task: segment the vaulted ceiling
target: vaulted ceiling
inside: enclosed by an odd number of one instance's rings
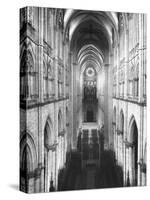
[[[94,68],[98,68],[102,65],[104,57],[108,54],[111,49],[114,42],[117,41],[118,33],[118,18],[116,13],[112,12],[91,11],[83,10],[73,10],[69,9],[65,11],[64,22],[64,27],[66,32],[69,32],[70,50],[73,51],[76,56],[78,64],[79,63],[82,69],[82,66],[84,69],[90,65],[96,67]]]

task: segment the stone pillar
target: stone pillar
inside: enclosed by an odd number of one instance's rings
[[[118,135],[117,131],[118,131],[116,127],[116,159],[118,164]]]
[[[117,128],[116,126],[115,139],[115,155],[117,163],[118,163],[118,137]]]
[[[56,26],[54,28],[54,42],[55,40],[54,45],[54,70],[55,84],[54,89],[55,87],[55,99],[58,99],[58,39],[59,41],[58,36],[58,30]]]
[[[105,82],[104,89],[104,133],[105,137],[104,146],[105,149],[108,149],[109,143],[109,135],[108,130],[109,132],[108,128],[109,124],[108,126],[109,123],[108,118],[108,70],[109,64],[105,64],[104,67],[105,79],[104,84]]]
[[[129,166],[129,172],[130,184],[133,185],[134,177],[133,176],[133,172],[134,168],[133,170],[132,156],[132,149],[130,146],[128,150],[129,164],[128,162]]]
[[[129,33],[128,29],[126,30],[125,31],[125,52],[124,57],[125,55],[124,66],[124,71],[125,75],[124,80],[125,81],[124,84],[124,99],[127,99],[128,97],[128,83],[129,69],[129,63],[128,65],[129,61],[129,41],[128,43],[129,39]]]
[[[59,159],[59,144],[58,129],[58,104],[56,101],[54,104],[54,123],[55,121],[54,126],[54,142],[56,146],[55,149],[55,187],[57,188],[58,175],[59,165],[58,167]],[[55,93],[56,95],[56,92]]]
[[[141,186],[146,186],[146,173],[145,172],[141,172],[141,177],[142,181],[141,182]]]
[[[126,148],[126,184],[129,177],[130,184],[131,186],[131,180],[130,173],[131,175],[130,169],[131,165],[130,167],[130,159],[129,152],[129,148],[130,147]],[[128,174],[129,172],[129,176],[128,178]]]
[[[58,182],[58,176],[57,163],[57,150],[56,152],[57,148],[58,147],[55,147],[54,156],[55,166],[54,167],[54,171],[55,175],[54,173],[55,181],[54,179],[55,186],[56,191],[57,190]]]
[[[144,30],[145,32],[144,25],[144,14],[139,14],[139,102],[142,102],[143,98],[143,85],[144,87],[143,82],[144,74],[143,74],[144,54],[144,49],[145,51],[144,47],[145,49],[144,44],[144,34],[145,36]]]
[[[80,73],[79,76],[79,88],[78,86],[79,90],[79,97],[78,101],[79,111],[79,128],[82,127],[82,124],[84,120],[83,111],[82,104],[83,94],[84,96],[83,89],[83,74],[80,70],[79,68],[78,71]]]
[[[77,63],[74,62],[73,65],[73,91],[72,89],[73,97],[73,148],[76,149],[77,145],[77,109],[78,105],[77,100]]]
[[[56,184],[55,169],[55,149],[53,149],[52,152],[52,179],[54,184],[54,188]],[[50,178],[51,180],[51,177]],[[56,188],[55,187],[55,189],[56,189]]]
[[[35,187],[34,192],[37,193],[41,190],[39,190],[40,180],[40,179],[38,175],[35,177],[35,180],[34,189]]]
[[[70,87],[69,91],[70,95],[70,101],[71,99],[70,104],[70,116],[71,114],[70,119],[70,132],[71,146],[72,149],[73,145],[73,91],[72,93],[73,89],[73,72],[72,57],[72,51],[69,55],[69,63],[71,72],[70,83]]]
[[[145,83],[146,76],[145,78],[146,68],[146,15],[144,14],[140,14],[138,15],[139,17],[139,96],[138,100],[140,103],[144,103],[146,99],[145,88],[146,87]],[[138,132],[138,161],[144,157],[144,147],[143,143],[144,139],[143,133],[144,135],[144,107],[141,106],[140,109],[140,124]],[[138,185],[141,185],[142,183],[142,176],[140,168],[140,166],[138,166]]]
[[[38,65],[39,76],[38,78],[39,92],[38,90],[39,96],[39,102],[43,102],[43,8],[39,8],[39,31],[39,37],[38,61],[39,64]],[[38,107],[38,139],[39,137],[38,144],[38,163],[41,168],[40,184],[39,188],[39,192],[44,192],[44,168],[43,170],[44,164],[44,135],[43,131],[42,116],[42,107]]]
[[[117,65],[116,78],[116,85],[117,83],[116,92],[116,96],[118,99],[119,95],[119,69],[120,61],[119,57],[120,59],[119,45],[118,43],[117,50]],[[118,104],[118,103],[117,102],[117,104]],[[118,108],[117,109],[118,111]]]
[[[113,142],[112,126],[113,110],[113,100],[112,102],[113,94],[113,74],[114,58],[114,54],[112,53],[110,53],[109,58],[109,64],[110,62],[108,69],[108,123],[109,121],[108,126],[109,142],[109,148],[112,148]]]
[[[126,162],[127,158],[126,157],[126,146],[124,142],[124,160],[123,173],[123,186],[126,186],[127,181],[125,180],[127,180],[126,177],[127,172],[126,171]]]
[[[61,153],[60,151],[61,155],[61,163],[60,168],[64,167],[63,166],[63,136],[60,136],[61,144]]]
[[[47,181],[47,193],[49,191],[50,185],[51,176],[53,163],[52,151],[50,149],[48,152],[48,168]]]

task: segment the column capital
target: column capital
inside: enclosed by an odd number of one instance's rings
[[[56,141],[52,144],[50,145],[47,144],[46,147],[48,150],[49,151],[55,151],[58,144]]]
[[[128,141],[127,140],[127,139],[124,141],[126,148],[133,148],[134,147],[134,143],[132,143]]]

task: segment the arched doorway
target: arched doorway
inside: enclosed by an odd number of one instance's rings
[[[51,179],[53,178],[52,176],[54,175],[53,162],[53,155],[52,155],[53,153],[51,149],[52,143],[52,133],[51,129],[52,127],[50,119],[48,118],[45,125],[44,132],[44,190],[45,192],[49,192],[50,184]]]
[[[137,186],[138,184],[138,130],[136,122],[134,118],[133,119],[131,123],[130,130],[130,138],[132,146],[132,147],[130,150],[131,167],[130,165],[131,168],[131,182],[133,186]]]

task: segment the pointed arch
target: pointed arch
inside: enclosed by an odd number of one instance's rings
[[[28,48],[28,45],[24,45],[21,53],[20,70],[20,93],[21,99],[25,99],[30,97],[31,98],[36,98],[36,81],[35,64],[34,57],[32,48]],[[30,44],[29,46],[31,46]]]
[[[28,41],[26,40],[23,44],[20,50],[20,62],[22,59],[25,51],[29,51],[30,52],[32,56],[33,62],[35,65],[35,59],[36,61],[35,56],[35,55],[34,51],[33,46],[30,41]],[[33,68],[35,67],[34,65]]]
[[[53,125],[50,117],[48,114],[48,116],[45,123],[44,130],[44,188],[45,192],[48,192],[49,190],[50,175],[49,175],[51,170],[52,170],[50,166],[50,162],[52,167],[53,163],[53,162],[50,152],[50,147],[53,143]]]
[[[48,116],[44,127],[44,144],[46,148],[48,146],[46,145],[51,145],[53,141],[53,133],[52,135],[53,131],[52,132],[53,128],[52,123],[50,116]]]
[[[26,166],[28,166],[29,172],[34,171],[34,170],[37,166],[37,153],[35,143],[33,138],[30,133],[26,132],[25,132],[22,137],[20,141],[20,166],[21,168]]]
[[[135,126],[136,129],[137,127],[137,131],[138,133],[138,128],[136,120],[134,116],[135,115],[131,115],[129,122],[128,130],[129,134],[129,140],[132,144],[134,138],[133,137],[134,131],[133,131]]]
[[[122,136],[124,133],[124,114],[122,109],[121,108],[120,115],[120,119],[119,117],[120,121],[119,124],[119,128],[121,132]]]
[[[131,171],[131,175],[130,173],[131,178],[131,182],[133,186],[137,186],[138,184],[138,129],[136,121],[134,115],[132,115],[130,120],[129,123],[129,140],[132,145],[131,154],[130,153],[131,163],[131,167],[130,165]]]
[[[37,159],[37,155],[35,146],[34,141],[30,134],[26,133],[25,132],[20,142],[20,189],[29,193],[32,192],[34,192],[34,184],[35,180],[34,176],[36,175],[36,170],[38,166]]]
[[[28,175],[31,171],[32,173],[34,169],[33,166],[33,158],[31,150],[28,144],[26,144],[23,150],[22,157],[21,165],[21,169],[22,171],[27,173]]]

